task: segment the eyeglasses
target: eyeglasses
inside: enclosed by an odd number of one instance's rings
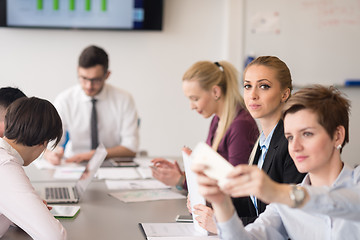
[[[95,85],[100,84],[104,81],[106,74],[104,76],[96,78],[87,78],[83,76],[78,76],[78,78],[82,81],[86,81],[90,82],[90,83]]]

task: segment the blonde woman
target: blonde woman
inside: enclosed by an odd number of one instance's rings
[[[239,92],[238,77],[237,71],[233,65],[225,61],[218,62],[200,61],[192,65],[185,73],[183,77],[183,90],[185,95],[190,101],[190,105],[191,109],[195,110],[205,118],[212,117],[209,133],[206,142],[209,145],[232,164],[235,166],[242,163],[247,163],[251,151],[259,133],[256,123],[245,107],[243,99]],[[170,186],[177,186],[177,188],[183,188],[185,181],[184,173],[180,169],[177,163],[172,163],[164,159],[153,159],[154,168],[152,168],[153,176],[164,183]],[[212,212],[211,209],[205,206],[200,206],[199,211]],[[205,221],[205,219],[200,219],[200,223]]]
[[[299,173],[290,156],[288,150],[288,143],[284,135],[283,122],[281,119],[281,111],[284,105],[291,95],[292,85],[292,80],[290,71],[286,64],[276,56],[260,56],[251,62],[245,69],[243,82],[244,88],[244,99],[246,107],[253,118],[258,119],[262,131],[258,143],[253,150],[252,157],[249,164],[254,165],[261,169],[274,181],[281,183],[297,183],[301,182],[305,174]],[[242,221],[244,225],[251,223],[265,210],[267,204],[254,196],[232,199],[238,215]],[[213,214],[203,212],[200,216],[206,219],[205,229],[213,233],[217,233],[215,222],[213,218]]]

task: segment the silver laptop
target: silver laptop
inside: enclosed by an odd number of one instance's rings
[[[33,184],[35,189],[39,193],[40,197],[49,203],[75,203],[79,202],[85,191],[91,182],[94,176],[106,157],[107,152],[104,146],[101,143],[97,148],[94,154],[87,164],[85,169],[80,178],[76,183],[63,183],[57,182],[49,183],[51,182],[43,183],[37,183]]]

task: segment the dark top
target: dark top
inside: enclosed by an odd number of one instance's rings
[[[255,121],[252,117],[249,112],[245,110],[240,108],[236,116],[224,135],[219,144],[217,151],[220,155],[230,162],[231,164],[235,166],[239,164],[247,164],[249,156],[256,141],[259,135],[259,131]],[[219,118],[220,117],[214,116],[211,123],[208,136],[206,142],[210,146],[211,146],[215,137],[216,131],[218,126]]]
[[[274,131],[269,147],[268,151],[265,157],[264,163],[261,169],[274,181],[281,183],[294,183],[296,184],[301,182],[306,174],[304,172],[303,174],[298,172],[296,167],[288,152],[288,142],[284,135],[284,129],[283,122],[284,121],[280,120],[277,125]],[[239,216],[242,220],[245,226],[246,224],[254,222],[257,217],[255,208],[249,196],[245,198],[241,198],[237,201],[234,202],[235,207]],[[264,212],[267,204],[257,199],[258,212],[260,213]],[[257,165],[259,157],[261,156],[261,149],[258,145],[254,160],[253,165]]]
[[[248,164],[248,160],[253,147],[259,135],[259,131],[256,123],[248,111],[243,109],[239,108],[238,112],[236,116],[228,129],[219,144],[217,151],[220,155],[230,162],[231,164],[235,166],[239,164]],[[215,116],[212,120],[208,136],[206,143],[211,146],[214,139],[217,128],[218,127],[219,117]],[[235,207],[238,206],[240,207],[246,205],[248,210],[248,202],[247,198],[232,198]],[[250,213],[249,212],[245,214],[247,217]]]
[[[230,162],[231,164],[235,166],[239,164],[248,164],[248,159],[255,143],[259,135],[259,131],[256,123],[248,111],[243,109],[239,107],[237,114],[224,135],[219,144],[217,151],[220,155]],[[219,121],[219,117],[214,116],[211,122],[209,131],[206,143],[211,147],[215,136]],[[182,188],[187,189],[187,184],[186,179]]]

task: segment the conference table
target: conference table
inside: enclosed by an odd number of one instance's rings
[[[139,225],[140,222],[149,223],[163,222],[166,223],[175,221],[175,217],[179,214],[188,214],[186,206],[186,199],[152,201],[132,203],[125,203],[108,194],[111,192],[120,190],[108,190],[104,180],[94,179],[86,191],[85,194],[79,203],[81,209],[77,216],[73,219],[60,219],[68,234],[68,239],[73,240],[82,239],[91,240],[108,239],[141,240],[146,239]],[[31,181],[36,182],[55,181],[53,177],[54,170],[39,170],[32,164],[25,169]],[[17,227],[10,227],[2,239],[16,240],[31,239],[31,237],[21,229]]]

